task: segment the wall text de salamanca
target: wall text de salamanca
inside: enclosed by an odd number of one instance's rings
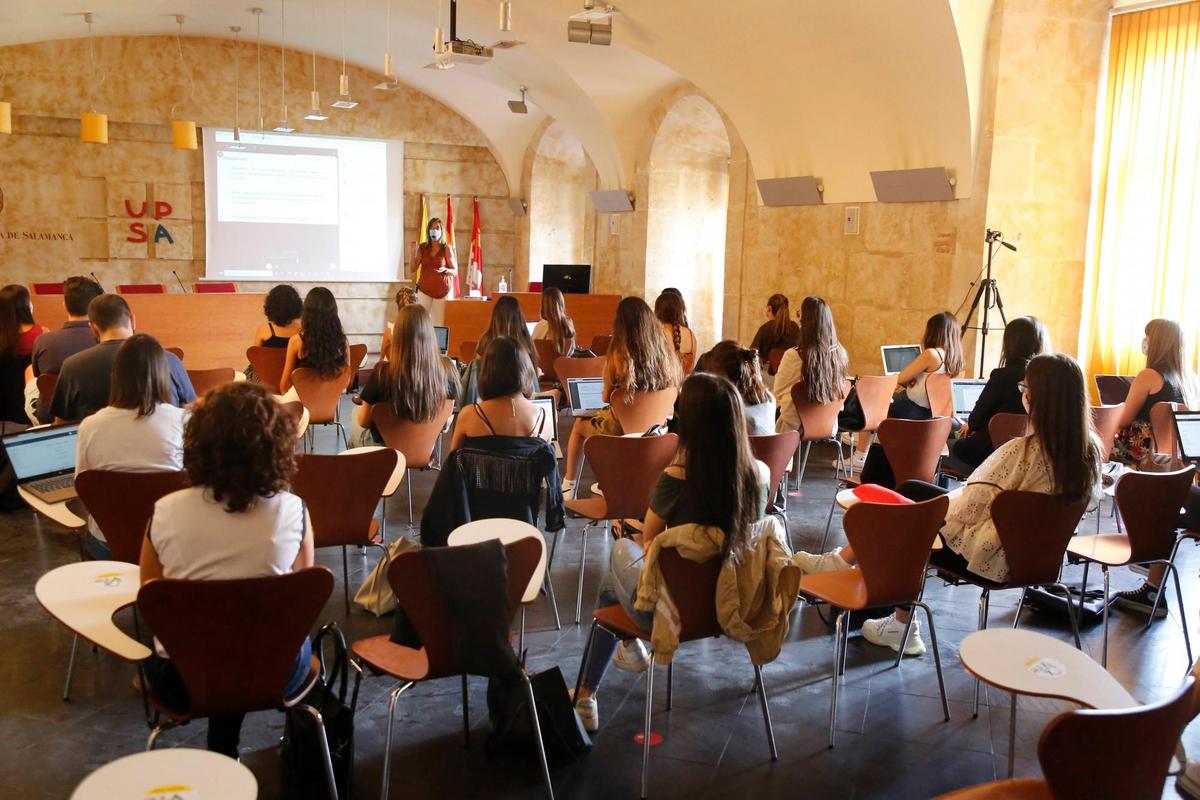
[[[0,239],[13,240],[46,240],[73,241],[73,234],[68,232],[59,233],[49,232],[23,231],[0,231]]]

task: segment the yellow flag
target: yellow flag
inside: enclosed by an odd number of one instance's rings
[[[427,233],[429,217],[427,198],[423,194],[421,197],[421,220],[418,232],[418,246],[427,243]],[[418,257],[413,276],[413,282],[419,284],[421,267],[419,258]]]

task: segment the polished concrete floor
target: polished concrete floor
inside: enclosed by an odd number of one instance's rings
[[[893,669],[891,653],[851,636],[835,749],[826,746],[833,635],[813,607],[798,608],[781,658],[764,669],[780,760],[770,761],[758,700],[750,692],[754,676],[742,646],[719,640],[688,644],[676,655],[674,709],[665,711],[665,674],[658,672],[653,728],[663,739],[652,751],[650,791],[653,797],[926,798],[960,787],[1005,776],[1009,731],[1009,695],[989,689],[977,718],[971,717],[972,682],[958,659],[958,644],[976,625],[978,590],[929,581],[926,596],[935,613],[953,719],[943,722],[931,652]],[[129,685],[134,669],[114,657],[81,648],[70,703],[60,697],[72,637],[37,604],[32,587],[43,572],[79,558],[73,534],[28,512],[0,514],[0,563],[5,576],[0,639],[0,798],[65,798],[85,775],[108,761],[143,749],[146,733],[140,698]],[[459,681],[451,679],[416,687],[398,705],[391,779],[391,797],[540,797],[541,785],[533,765],[488,758],[483,745],[488,729],[484,679],[471,681],[471,748],[463,748]],[[632,739],[641,726],[644,679],[613,670],[599,696],[602,726],[591,754],[579,764],[553,772],[557,796],[564,798],[625,798],[638,796],[641,747]],[[1181,618],[1194,623],[1200,553],[1186,546],[1179,555],[1187,609],[1144,629],[1145,618],[1115,609],[1111,617],[1110,670],[1142,702],[1159,698],[1179,684],[1188,666],[1180,628]],[[573,682],[588,627],[572,624],[581,522],[571,521],[552,570],[563,626],[557,631],[546,600],[529,607],[527,643],[531,673],[557,664]],[[364,679],[356,725],[355,798],[379,796],[388,693],[394,684],[384,677]],[[268,711],[248,717],[243,733],[243,761],[257,774],[262,798],[283,797],[277,747],[283,715]],[[803,489],[791,497],[789,519],[798,547],[816,548],[834,486],[832,468],[811,464]],[[1068,704],[1022,698],[1018,704],[1016,773],[1037,775],[1036,745],[1042,728]],[[392,622],[357,610],[345,617],[339,585],[321,619],[342,622],[350,639],[386,632]],[[589,537],[584,602],[585,621],[607,560],[607,537]],[[1065,640],[1071,638],[1066,620],[1026,610],[1022,625]],[[158,746],[204,746],[203,721],[164,734]],[[1010,591],[992,599],[992,625],[1010,625],[1018,596]],[[403,490],[388,507],[388,536],[407,531]],[[351,554],[351,583],[357,587],[376,557]],[[429,473],[415,475],[414,494],[419,510],[433,483]],[[340,551],[317,553],[341,581]],[[1100,625],[1085,631],[1087,652],[1099,653]],[[1141,579],[1118,569],[1113,587],[1129,588]],[[1200,754],[1200,724],[1184,738],[1190,750]],[[318,433],[319,449],[333,450],[333,434]],[[230,652],[228,670],[250,669]],[[1078,581],[1079,568],[1067,568],[1067,579]]]

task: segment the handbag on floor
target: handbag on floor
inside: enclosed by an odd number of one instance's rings
[[[353,599],[354,604],[378,617],[394,612],[398,601],[388,581],[387,571],[392,559],[399,554],[411,550],[419,549],[420,545],[401,536],[388,549],[387,557],[380,560],[370,574],[356,592]]]
[[[548,764],[552,768],[577,762],[591,751],[592,741],[575,712],[561,670],[556,666],[529,677],[532,687],[539,725]],[[523,678],[518,674],[512,677],[490,678],[487,691],[487,703],[493,730],[488,737],[486,747],[490,756],[512,753],[537,762],[537,751]]]
[[[312,643],[313,654],[319,657],[321,664],[320,677],[298,706],[286,711],[281,753],[286,797],[304,800],[329,800],[323,749],[320,741],[321,731],[313,717],[299,706],[306,705],[316,710],[323,720],[339,798],[350,798],[353,793],[352,783],[354,759],[354,718],[362,673],[357,670],[352,693],[347,698],[351,665],[345,640],[337,624],[331,622],[322,627]],[[327,642],[332,645],[332,657],[327,665],[324,649]]]

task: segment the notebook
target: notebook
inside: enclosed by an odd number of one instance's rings
[[[1200,412],[1190,411],[1175,411],[1173,414],[1176,428],[1177,440],[1182,459],[1186,462],[1200,462]]]
[[[78,424],[31,429],[5,437],[3,443],[20,487],[47,503],[63,502],[77,496],[74,486]]]
[[[1115,375],[1096,375],[1094,379],[1101,405],[1116,405],[1125,402],[1130,387],[1135,376]]]
[[[987,381],[982,379],[958,379],[950,381],[954,408],[953,412],[956,417],[965,418],[970,415],[983,391]]]
[[[444,356],[448,354],[449,344],[449,328],[445,326],[434,326],[435,335],[440,353]]]
[[[885,375],[892,375],[900,372],[920,355],[922,348],[918,345],[884,345],[880,347]]]
[[[607,405],[602,396],[604,383],[602,378],[568,378],[567,383],[568,395],[572,414],[576,417],[589,417],[594,416],[595,412]]]

